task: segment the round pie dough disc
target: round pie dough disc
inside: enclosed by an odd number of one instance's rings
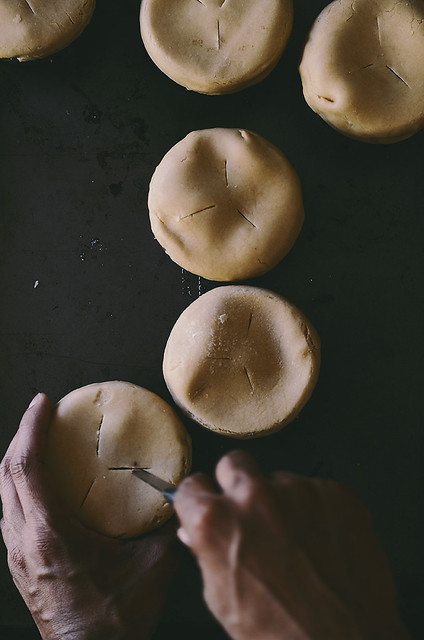
[[[334,128],[351,137],[368,142],[381,143],[391,143],[410,137],[424,125],[424,3],[416,0],[354,0],[341,0],[332,3],[322,11],[313,26],[305,46],[300,68],[304,95],[309,106]]]
[[[141,35],[147,51],[154,62],[168,77],[188,89],[207,94],[221,94],[234,92],[260,81],[274,68],[282,54],[291,32],[293,20],[293,4],[291,0],[142,0],[140,16]]]
[[[95,6],[95,0],[0,0],[0,58],[16,58],[21,61],[27,61],[45,57],[63,49],[79,36],[91,19]]]
[[[133,467],[147,468],[154,474],[175,485],[189,472],[191,461],[191,441],[183,425],[169,405],[154,393],[129,383],[113,381],[88,385],[71,392],[56,405],[48,437],[46,463],[58,490],[71,511],[84,525],[106,536],[124,538],[134,537],[158,527],[172,515],[172,509],[159,492],[140,480],[130,472]]]
[[[167,153],[156,169],[151,180],[148,198],[149,215],[153,234],[175,263],[195,274],[214,281],[233,281],[261,275],[275,266],[289,252],[297,237],[304,221],[304,212],[300,183],[296,172],[281,151],[257,134],[245,130],[217,128],[191,132]]]
[[[253,287],[231,285],[213,289],[196,300],[183,312],[172,329],[164,352],[163,371],[166,383],[176,403],[194,420],[205,427],[220,434],[237,438],[252,438],[267,435],[279,430],[293,420],[308,400],[317,381],[320,361],[320,343],[316,332],[304,315],[287,300],[269,291]]]

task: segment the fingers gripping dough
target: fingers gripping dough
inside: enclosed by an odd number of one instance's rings
[[[304,95],[309,106],[331,125],[345,134],[364,141],[386,143],[399,141],[412,135],[424,125],[424,1],[416,0],[342,0],[330,4],[315,21],[306,44],[300,66]]]
[[[232,437],[249,438],[265,435],[279,430],[294,418],[308,400],[317,381],[320,358],[320,344],[316,332],[300,311],[286,300],[266,290],[242,286],[227,286],[213,289],[191,304],[181,315],[171,331],[164,354],[163,370],[166,383],[176,403],[196,421],[207,428]]]
[[[131,467],[146,468],[175,485],[189,472],[191,461],[191,442],[186,430],[169,405],[150,391],[125,382],[106,382],[91,385],[72,391],[57,404],[49,433],[46,460],[47,466],[64,501],[74,515],[88,527],[108,536],[125,538],[137,536],[161,525],[172,515],[172,510],[159,493],[131,474]]]
[[[140,13],[141,33],[146,50],[159,68],[174,81],[194,91],[210,94],[219,94],[233,92],[260,81],[271,71],[278,61],[285,47],[291,31],[293,20],[293,9],[292,0],[143,0]]]
[[[283,154],[274,146],[256,134],[238,129],[210,129],[190,133],[167,153],[153,175],[150,185],[148,203],[152,231],[169,256],[180,266],[196,274],[212,280],[223,281],[237,280],[260,275],[271,269],[288,253],[300,231],[304,217],[301,189],[297,174]]]
[[[47,56],[64,48],[80,35],[90,20],[95,7],[95,0],[0,0],[0,58],[17,58],[21,61],[27,61]]]

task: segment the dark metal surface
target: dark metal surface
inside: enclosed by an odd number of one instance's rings
[[[0,449],[3,454],[31,397],[42,390],[55,401],[71,390],[92,382],[119,379],[142,385],[171,401],[162,377],[161,362],[166,339],[180,312],[202,292],[216,285],[184,272],[169,260],[151,234],[146,203],[149,179],[164,153],[191,130],[219,126],[252,129],[280,147],[299,172],[303,189],[307,221],[291,253],[269,274],[248,283],[274,290],[298,305],[316,327],[322,341],[322,369],[317,389],[298,419],[275,436],[242,443],[213,434],[187,422],[193,441],[194,469],[211,472],[218,457],[238,445],[255,454],[265,469],[279,468],[336,478],[353,488],[372,511],[375,525],[396,576],[404,619],[418,638],[423,594],[423,420],[422,416],[423,220],[424,133],[392,146],[373,146],[351,141],[331,129],[309,110],[303,99],[296,65],[308,30],[325,1],[296,0],[294,32],[281,62],[264,82],[234,95],[213,97],[190,93],[167,78],[150,61],[139,38],[138,0],[124,2],[100,1],[91,25],[76,42],[53,58],[33,63],[0,62],[1,321],[1,410]],[[202,605],[200,582],[188,553],[158,637],[163,639],[180,630],[186,638],[224,638]],[[2,544],[0,571],[0,637],[26,637],[20,628],[35,629],[10,577]]]

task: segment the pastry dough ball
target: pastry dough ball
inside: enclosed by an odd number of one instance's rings
[[[123,538],[134,537],[160,526],[172,515],[172,509],[159,492],[132,475],[131,467],[148,468],[156,475],[176,485],[188,473],[191,462],[191,442],[186,430],[169,405],[150,391],[126,382],[106,382],[86,386],[73,391],[63,398],[56,406],[48,438],[46,463],[56,485],[71,512],[88,527],[106,536]]]
[[[242,130],[217,128],[192,132],[170,150],[156,169],[151,181],[148,202],[152,230],[156,238],[174,262],[195,274],[211,280],[222,281],[238,280],[260,275],[271,269],[288,253],[300,231],[304,217],[301,189],[297,174],[284,155],[275,147],[257,134]]]
[[[21,61],[27,61],[45,57],[54,53],[64,48],[80,35],[90,20],[95,7],[95,0],[0,0],[0,58],[17,58]]]
[[[193,419],[205,427],[220,434],[237,438],[252,438],[267,435],[282,428],[296,416],[308,400],[317,381],[320,361],[320,343],[316,332],[301,312],[285,299],[267,290],[244,286],[227,286],[216,288],[201,296],[182,313],[171,331],[164,354],[163,370],[166,383],[176,403]]]
[[[159,68],[174,81],[191,90],[208,94],[221,94],[234,92],[261,81],[276,65],[285,47],[291,31],[293,20],[293,9],[292,0],[143,0],[140,13],[141,35],[148,54]]]
[[[320,15],[314,24],[305,47],[300,69],[305,99],[311,108],[332,126],[348,136],[370,142],[386,143],[399,141],[412,135],[424,125],[424,2],[417,0],[340,0],[329,5]]]

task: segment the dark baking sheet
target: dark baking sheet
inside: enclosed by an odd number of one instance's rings
[[[201,293],[216,285],[183,271],[170,261],[151,235],[145,199],[151,174],[165,152],[191,130],[219,126],[252,129],[281,148],[296,168],[302,180],[306,214],[304,229],[290,254],[269,274],[248,282],[280,293],[302,308],[321,336],[323,361],[318,387],[298,419],[275,436],[243,443],[215,435],[187,422],[194,445],[194,469],[211,471],[220,455],[238,445],[255,454],[265,469],[281,468],[336,478],[353,488],[373,512],[375,525],[395,573],[404,619],[418,638],[423,591],[422,444],[423,196],[423,133],[393,146],[372,146],[349,140],[331,129],[309,110],[302,97],[297,65],[306,33],[325,2],[295,1],[295,24],[290,43],[280,63],[264,82],[234,95],[213,97],[190,93],[164,76],[149,59],[139,38],[138,0],[120,3],[103,0],[84,34],[66,50],[46,60],[33,63],[0,62],[1,244],[1,454],[5,451],[26,406],[36,392],[45,391],[55,401],[73,389],[91,382],[115,379],[128,380],[148,388],[170,401],[161,373],[161,359],[168,333],[181,311]],[[159,639],[181,630],[187,638],[224,638],[202,605],[197,570],[188,555],[158,635]],[[8,573],[5,550],[1,545],[0,584],[0,637],[37,637],[31,619]]]

